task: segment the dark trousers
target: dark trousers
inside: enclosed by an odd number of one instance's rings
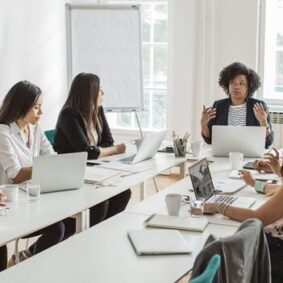
[[[90,226],[96,225],[97,224],[102,221],[111,217],[123,211],[126,207],[130,199],[131,195],[131,190],[129,189],[125,191],[101,203],[90,208]]]
[[[63,240],[65,231],[65,226],[63,222],[64,221],[60,221],[56,223],[44,228],[39,230],[24,237],[22,238],[27,238],[41,235],[34,244],[32,244],[29,248],[30,253],[33,255],[38,253],[58,243]]]
[[[0,249],[0,271],[2,271],[2,270],[6,269],[7,263],[7,246],[5,245],[3,246],[1,246]]]
[[[267,234],[266,233],[267,240],[268,242],[270,255],[271,263],[272,283],[282,283],[283,281],[283,240],[271,236]]]

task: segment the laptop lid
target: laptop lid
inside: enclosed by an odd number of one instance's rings
[[[211,175],[206,157],[194,163],[188,168],[191,181],[196,198],[196,199],[203,198],[206,200],[215,194],[215,189],[213,184]]]
[[[43,193],[81,188],[83,185],[86,166],[87,156],[87,152],[80,152],[78,153],[73,153],[54,155],[48,155],[36,157],[33,160],[32,180],[30,180],[34,183],[39,183],[41,186],[41,192]]]
[[[212,152],[213,156],[228,156],[230,152],[242,152],[244,155],[244,157],[261,157],[264,153],[265,148],[266,128],[259,126],[216,126],[216,125],[212,127]]]
[[[147,159],[152,158],[156,153],[161,144],[164,139],[166,134],[166,130],[162,131],[160,131],[151,133],[145,136],[132,162],[132,164],[143,161]]]
[[[147,255],[168,254],[178,254],[191,253],[192,251],[187,242],[179,231],[175,230],[161,229],[144,229],[142,230],[134,230],[128,231],[128,236],[135,250],[138,255]]]

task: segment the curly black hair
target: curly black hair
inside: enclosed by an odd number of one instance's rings
[[[227,95],[229,96],[229,85],[230,81],[234,79],[236,76],[241,75],[245,75],[246,78],[248,83],[248,93],[247,98],[252,96],[257,89],[261,86],[261,80],[259,76],[254,70],[250,69],[243,64],[239,62],[234,62],[226,67],[220,72],[219,77],[218,83],[220,87],[224,90]]]

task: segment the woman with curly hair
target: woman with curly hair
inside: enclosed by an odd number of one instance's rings
[[[219,75],[219,85],[229,97],[221,100],[215,101],[212,107],[203,107],[203,110],[201,120],[202,135],[206,143],[211,144],[211,134],[213,125],[249,126],[262,126],[266,127],[266,141],[265,145],[267,149],[272,144],[273,140],[273,132],[271,127],[270,118],[265,102],[252,97],[255,92],[261,85],[260,77],[258,75],[255,71],[238,62],[236,62],[229,65],[222,70]]]

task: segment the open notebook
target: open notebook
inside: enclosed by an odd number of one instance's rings
[[[196,231],[200,232],[204,231],[207,225],[208,225],[208,221],[206,217],[195,218],[187,216],[171,216],[167,215],[153,214],[144,222],[145,226],[154,227],[165,228],[181,230]]]
[[[135,250],[138,255],[148,255],[169,254],[182,254],[191,253],[192,251],[187,242],[179,231],[173,230],[148,229],[147,229],[142,230],[132,230],[128,231],[128,236]]]

